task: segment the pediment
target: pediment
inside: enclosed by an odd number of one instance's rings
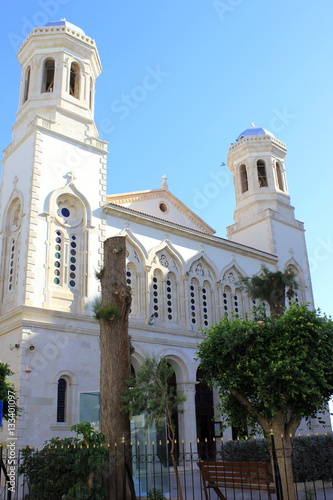
[[[111,195],[107,195],[106,202],[125,207],[144,214],[189,228],[201,231],[207,234],[213,235],[216,231],[207,224],[188,207],[172,194],[168,189],[161,188],[152,190],[127,193]]]

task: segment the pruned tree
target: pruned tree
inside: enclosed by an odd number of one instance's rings
[[[110,446],[110,462],[111,472],[109,489],[110,499],[127,499],[132,498],[133,493],[131,481],[131,477],[128,473],[125,485],[125,496],[123,492],[123,468],[131,472],[130,422],[128,413],[121,412],[121,399],[126,382],[130,375],[130,354],[131,344],[128,332],[128,319],[131,302],[131,291],[126,282],[126,239],[122,236],[118,236],[107,239],[104,244],[104,267],[98,274],[102,287],[102,299],[95,302],[94,307],[95,316],[100,322],[100,412],[101,432],[106,436],[106,441]],[[113,455],[119,449],[119,458]],[[122,450],[125,461],[119,460],[122,455]]]
[[[262,265],[261,269],[262,271],[261,275],[255,275],[251,277],[241,277],[239,281],[242,288],[245,289],[249,296],[253,299],[261,299],[269,304],[271,316],[276,317],[284,313],[286,297],[290,300],[295,294],[295,292],[298,288],[298,283],[296,279],[296,273],[288,268],[283,271],[270,271],[266,266]]]
[[[291,460],[292,440],[302,418],[316,417],[319,412],[327,410],[327,404],[333,393],[333,321],[325,316],[302,305],[292,307],[279,317],[266,317],[263,321],[234,319],[222,318],[219,323],[203,331],[204,339],[198,347],[198,356],[207,381],[218,388],[220,399],[220,409],[227,425],[239,426],[245,420],[248,425],[259,424],[267,436],[273,431],[277,451],[277,457],[285,499],[295,500],[295,492]]]
[[[170,382],[174,374],[174,370],[169,364],[166,358],[152,357],[147,356],[138,370],[135,376],[130,376],[123,394],[123,408],[133,416],[144,413],[148,425],[154,424],[158,427],[162,426],[166,426],[168,440],[170,444],[170,457],[175,473],[180,500],[183,499],[182,491],[175,451],[176,432],[173,418],[174,412],[181,413],[183,410],[179,407],[186,399],[185,395],[174,387],[170,386]]]

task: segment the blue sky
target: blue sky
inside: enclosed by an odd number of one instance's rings
[[[33,27],[64,18],[80,27],[97,42],[103,69],[97,82],[95,118],[101,138],[109,142],[108,179],[108,193],[115,193],[158,188],[163,174],[167,174],[170,191],[196,212],[224,238],[226,234],[225,227],[232,224],[235,203],[233,185],[228,169],[219,165],[227,160],[228,149],[239,134],[253,122],[271,131],[287,145],[288,153],[286,165],[289,190],[297,218],[305,223],[308,248],[316,306],[328,314],[333,314],[333,308],[330,289],[333,278],[332,170],[333,106],[332,102],[333,4],[330,0],[309,1],[293,0],[94,0],[17,0],[13,2],[1,2],[1,18],[0,35],[2,48],[1,109],[1,151],[10,143],[18,101],[20,70],[16,57],[18,46]],[[216,184],[216,175],[222,180]]]

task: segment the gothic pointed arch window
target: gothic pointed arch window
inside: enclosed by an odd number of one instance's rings
[[[139,305],[138,301],[139,297],[138,282],[139,282],[138,277],[138,272],[137,268],[133,262],[129,262],[126,266],[126,282],[127,286],[131,288],[131,303],[130,316],[134,317],[138,316],[139,312]]]
[[[237,286],[239,279],[240,273],[233,267],[224,272],[222,280],[223,287],[222,300],[222,312],[227,315],[229,319],[230,319],[236,315],[241,317],[249,307],[244,304],[248,301],[245,300],[244,292]]]
[[[192,328],[197,324],[198,320],[198,313],[199,313],[198,309],[199,301],[199,289],[198,280],[194,278],[192,278],[190,284],[190,320]]]
[[[79,99],[80,93],[80,68],[78,64],[79,63],[73,62],[72,61],[70,69],[69,90],[69,94],[74,97],[78,99]]]
[[[247,191],[248,191],[248,182],[247,169],[245,164],[242,164],[240,167],[240,178],[241,188],[241,192],[244,193]]]
[[[153,273],[151,288],[152,303],[151,306],[151,317],[163,319],[163,303],[162,280],[162,272],[156,268]]]
[[[266,165],[264,161],[263,160],[259,160],[258,159],[257,164],[258,184],[260,188],[264,187],[268,187],[268,182],[266,170]]]
[[[289,299],[287,295],[286,297],[286,307],[290,307],[293,304],[297,305],[297,306],[303,303],[303,296],[302,298],[304,288],[303,281],[303,277],[301,272],[297,269],[296,265],[290,264],[287,267],[287,269],[292,271],[296,276],[296,280],[298,285],[298,289],[294,289],[294,295],[290,298]]]
[[[165,282],[165,301],[166,319],[169,321],[175,321],[177,317],[177,313],[176,290],[176,281],[174,273],[169,272],[166,277]]]
[[[157,318],[161,321],[173,326],[179,322],[181,313],[179,302],[179,285],[181,274],[181,263],[175,253],[165,245],[164,247],[156,250],[156,253],[151,253],[151,266],[149,275],[151,291],[150,302],[150,318]]]
[[[44,61],[43,68],[42,93],[49,92],[53,92],[54,88],[55,72],[55,60],[52,58],[48,58]]]
[[[191,277],[188,287],[189,305],[189,325],[192,330],[207,327],[215,320],[213,312],[214,311],[215,299],[212,283],[216,282],[215,274],[210,266],[204,258],[200,258],[193,262],[187,274]]]
[[[279,163],[280,162],[276,162],[276,173],[278,189],[282,190],[280,191],[285,191],[284,187],[283,178],[281,167]]]
[[[23,99],[23,103],[24,103],[28,100],[30,87],[30,81],[31,69],[29,65],[25,73],[24,80]]]
[[[22,202],[19,197],[15,197],[10,202],[7,210],[4,222],[3,244],[4,258],[4,266],[3,270],[4,274],[3,278],[4,282],[4,299],[7,295],[9,296],[14,294],[18,282],[18,278],[20,257],[20,247],[21,237],[20,233],[22,214]]]
[[[48,260],[48,270],[46,286],[46,304],[56,308],[69,307],[80,312],[84,306],[82,299],[88,295],[88,242],[89,230],[87,226],[87,219],[88,215],[86,202],[72,192],[66,192],[60,190],[54,192],[51,196],[49,211],[52,215],[48,228],[49,251]]]
[[[201,309],[202,323],[203,327],[208,327],[212,322],[212,290],[211,285],[209,281],[205,280],[201,289]]]
[[[223,299],[223,306],[222,311],[223,309],[223,314],[229,316],[229,314],[232,309],[232,291],[230,287],[231,286],[225,286],[223,290],[223,295],[222,293]]]

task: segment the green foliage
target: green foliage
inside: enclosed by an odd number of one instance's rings
[[[101,281],[103,279],[105,272],[105,270],[104,265],[103,267],[99,267],[101,268],[97,271],[95,271],[95,275],[98,280]]]
[[[270,306],[272,316],[275,314],[277,315],[282,314],[285,300],[285,295],[290,299],[294,296],[295,292],[298,288],[298,284],[296,280],[296,274],[291,269],[287,269],[283,272],[279,271],[274,272],[269,270],[266,266],[261,265],[262,272],[260,276],[255,275],[251,277],[240,278],[240,284],[253,299],[260,299],[267,302]]]
[[[118,322],[121,318],[121,312],[119,307],[113,304],[102,305],[102,299],[99,297],[94,300],[92,305],[94,314],[97,320],[103,320],[107,322]]]
[[[17,404],[17,402],[15,399],[15,405],[12,405],[13,400],[12,398],[15,392],[14,384],[8,381],[6,378],[14,374],[10,369],[7,363],[0,362],[0,401],[4,401],[3,408],[3,418],[6,420],[13,417],[13,413],[16,418],[20,410]],[[8,403],[9,399],[11,401],[11,408],[14,408],[14,412],[9,414],[8,409]]]
[[[333,481],[333,434],[328,435],[312,436],[301,436],[293,439],[292,454],[292,460],[295,482],[302,482],[300,483],[319,481]],[[221,459],[226,461],[235,462],[270,461],[269,448],[269,441],[266,439],[247,439],[249,440],[229,441],[223,444],[221,451]]]
[[[169,384],[173,376],[174,371],[165,358],[160,358],[154,356],[145,358],[136,375],[129,379],[122,399],[124,408],[131,416],[145,413],[148,426],[154,424],[157,426],[166,425],[173,430],[172,414],[175,412],[181,412],[178,407],[186,399],[184,395],[174,387]]]
[[[329,481],[333,481],[333,434],[329,434],[325,436],[303,436],[295,438],[293,442],[293,468],[295,481],[299,482],[318,481],[316,480]]]
[[[165,496],[160,489],[152,488],[152,489],[148,491],[148,497],[147,495],[148,500],[166,500],[166,498]]]
[[[39,450],[27,447],[22,450],[23,463],[19,468],[19,473],[26,476],[30,489],[30,496],[36,500],[57,500],[61,498],[65,500],[76,498],[82,500],[104,500],[106,496],[106,490],[103,482],[102,473],[107,471],[108,451],[104,444],[104,436],[93,429],[89,423],[81,423],[71,428],[78,434],[82,434],[83,440],[78,437],[54,438],[44,444],[43,449]]]
[[[221,452],[221,457],[224,461],[233,462],[266,462],[270,460],[269,450],[268,443],[266,439],[262,439],[258,440],[254,439],[248,439],[250,440],[229,441],[223,444]]]
[[[204,331],[204,339],[198,347],[198,354],[207,382],[218,387],[221,401],[220,410],[225,416],[225,425],[231,424],[239,427],[240,420],[247,416],[250,421],[249,425],[258,420],[258,414],[268,420],[281,412],[290,418],[314,417],[318,411],[324,407],[333,393],[333,321],[315,311],[311,311],[305,306],[293,306],[278,318],[266,318],[259,322],[252,320],[243,321],[239,319],[230,320],[223,318],[219,323]]]

